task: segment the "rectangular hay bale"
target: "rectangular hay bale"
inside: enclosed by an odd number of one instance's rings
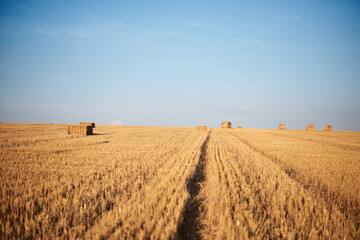
[[[207,126],[196,126],[196,129],[199,130],[203,131],[207,131]]]
[[[325,125],[323,129],[325,131],[332,131],[332,126],[330,125]]]
[[[231,122],[222,122],[221,124],[221,128],[231,128],[232,126]]]
[[[68,125],[67,128],[67,133],[70,134],[79,134],[85,136],[94,134],[93,133],[93,127],[90,125]]]

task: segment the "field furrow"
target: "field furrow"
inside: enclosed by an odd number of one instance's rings
[[[174,237],[177,229],[177,224],[181,219],[189,194],[187,190],[187,181],[194,173],[201,154],[201,147],[206,139],[206,132],[199,135],[194,135],[195,139],[189,140],[182,142],[184,149],[173,154],[166,162],[164,166],[151,181],[144,185],[138,193],[126,201],[117,201],[119,207],[106,216],[88,232],[88,236],[93,236],[96,234],[102,237],[125,238],[152,238],[156,239],[163,238]]]
[[[199,220],[201,210],[203,206],[202,200],[199,196],[200,188],[205,179],[205,175],[204,171],[207,162],[206,157],[207,146],[211,132],[209,132],[207,138],[203,143],[201,149],[201,154],[197,163],[195,172],[192,175],[187,181],[187,190],[189,194],[189,197],[184,207],[182,216],[182,220],[178,226],[178,229],[175,238],[178,239],[200,239],[200,234],[201,224]]]

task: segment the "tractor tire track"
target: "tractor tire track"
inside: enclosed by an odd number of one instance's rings
[[[207,145],[210,137],[211,131],[210,131],[201,148],[201,153],[196,169],[194,173],[188,181],[187,185],[187,189],[190,196],[185,205],[182,222],[178,226],[176,235],[175,239],[201,239],[200,230],[201,229],[200,216],[202,204],[202,200],[198,196],[200,191],[201,183],[205,182],[205,177],[206,155]]]

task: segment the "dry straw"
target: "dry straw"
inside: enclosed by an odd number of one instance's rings
[[[239,126],[236,128],[240,129],[243,127]]]
[[[221,128],[231,128],[232,126],[231,122],[222,122],[221,124]]]
[[[309,131],[314,131],[315,130],[315,126],[313,124],[309,124],[308,126],[307,124],[306,130]]]
[[[344,131],[349,132],[350,132],[350,129],[347,129]]]
[[[279,129],[283,130],[286,129],[286,125],[282,123],[280,124],[279,125]]]
[[[91,122],[80,122],[80,125],[91,125],[94,129],[95,127],[95,123]]]
[[[199,130],[203,131],[207,131],[207,126],[196,126],[196,129]]]
[[[332,131],[332,126],[330,125],[325,125],[323,129],[325,131]]]
[[[93,127],[90,125],[68,125],[67,128],[67,133],[70,134],[78,134],[86,136],[88,135],[92,135],[93,133]]]

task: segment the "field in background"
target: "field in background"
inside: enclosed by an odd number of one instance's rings
[[[236,129],[210,129],[202,132],[192,128],[104,126],[97,125],[92,136],[66,135],[66,125],[48,124],[0,124],[0,235],[2,239],[31,237],[36,238],[109,238],[196,239],[297,238],[337,238],[360,239],[360,132],[337,132],[282,130]]]

